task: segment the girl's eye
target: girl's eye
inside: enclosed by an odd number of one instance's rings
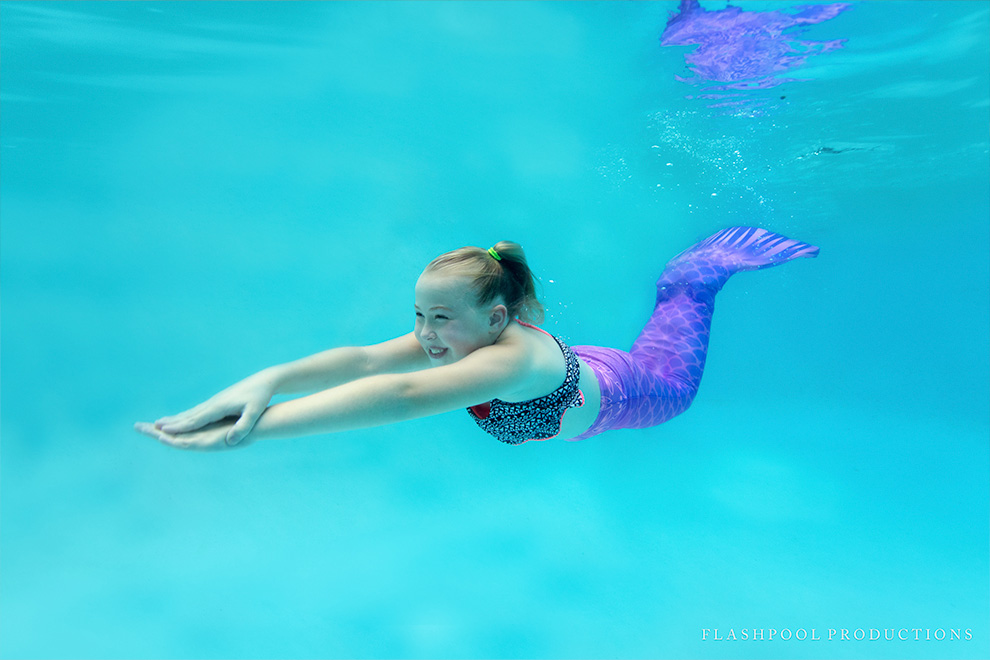
[[[435,318],[439,320],[441,319],[444,320],[448,320],[448,317],[444,315],[436,315]]]

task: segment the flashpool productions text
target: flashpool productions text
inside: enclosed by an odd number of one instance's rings
[[[704,642],[895,642],[965,642],[973,640],[972,628],[913,627],[891,628],[857,627],[849,628],[813,628],[702,628],[701,637]]]

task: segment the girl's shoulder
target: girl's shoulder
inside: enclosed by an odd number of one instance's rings
[[[532,360],[544,354],[560,354],[561,350],[553,335],[539,327],[521,321],[517,320],[507,326],[496,343],[510,346],[518,350],[529,352]]]
[[[554,337],[544,329],[518,321],[507,327],[499,341],[512,349],[521,357],[520,364],[524,365],[520,373],[519,388],[510,400],[527,400],[546,395],[559,387],[566,374],[566,361],[561,348]]]

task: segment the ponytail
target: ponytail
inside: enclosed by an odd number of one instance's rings
[[[544,320],[544,309],[536,294],[534,277],[528,265],[523,249],[519,244],[508,241],[499,241],[490,250],[474,247],[465,247],[444,254],[436,258],[427,266],[426,271],[456,271],[473,279],[473,284],[479,307],[500,299],[507,306],[509,317],[539,325]]]

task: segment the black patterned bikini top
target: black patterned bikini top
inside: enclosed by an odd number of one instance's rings
[[[547,440],[559,434],[563,415],[568,408],[584,406],[584,397],[579,388],[580,365],[574,351],[558,338],[537,327],[518,321],[521,325],[538,330],[552,337],[558,344],[565,358],[566,372],[563,384],[549,395],[522,402],[506,402],[496,398],[489,402],[473,406],[467,409],[480,428],[504,443],[518,445],[530,440]]]

